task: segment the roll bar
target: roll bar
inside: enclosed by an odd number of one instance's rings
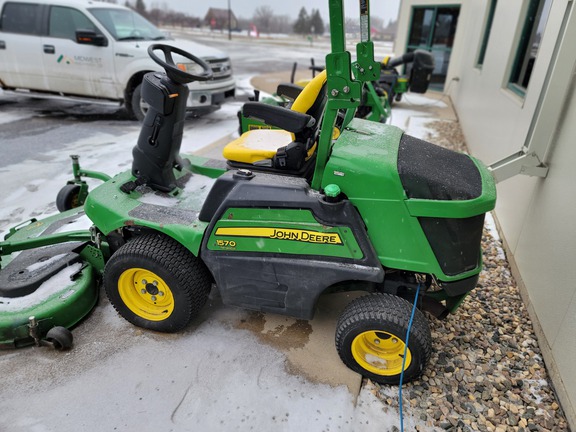
[[[332,142],[332,133],[339,110],[356,109],[360,104],[362,96],[362,87],[364,82],[374,81],[379,78],[381,64],[374,60],[374,48],[373,43],[370,39],[370,15],[369,0],[359,0],[361,39],[356,48],[357,61],[353,63],[350,54],[346,49],[345,20],[343,0],[329,0],[329,5],[331,40],[331,52],[326,57],[327,85],[328,98],[318,145],[318,150],[315,170],[311,185],[316,191],[321,188],[322,178],[329,155]]]

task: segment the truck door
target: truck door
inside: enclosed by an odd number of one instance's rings
[[[121,97],[117,92],[114,82],[114,65],[113,50],[111,38],[105,36],[106,46],[98,46],[94,44],[81,44],[76,41],[76,31],[81,30],[94,32],[99,35],[104,35],[103,31],[81,11],[70,7],[51,6],[48,12],[49,16],[47,36],[43,37],[42,49],[44,71],[51,90],[68,94],[117,99]]]
[[[42,21],[44,6],[31,3],[15,3],[9,2],[4,4],[0,18],[0,79],[7,88],[22,88],[40,90],[46,90],[41,52],[41,43]]]

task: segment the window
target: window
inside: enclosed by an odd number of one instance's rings
[[[98,8],[91,8],[90,11],[95,17],[112,35],[115,39],[120,41],[125,40],[159,40],[166,39],[165,35],[152,24],[138,14],[130,10]]]
[[[49,31],[48,35],[51,37],[62,38],[76,40],[76,30],[90,30],[97,31],[93,23],[82,13],[78,10],[66,7],[52,6],[50,12]]]
[[[428,45],[433,26],[434,13],[435,13],[434,9],[428,8],[414,8],[412,22],[412,27],[408,44],[416,46],[424,45]]]
[[[497,0],[491,0],[490,2],[486,24],[482,41],[477,61],[477,65],[480,69],[483,66],[486,50],[490,35],[493,21],[496,7],[497,3]]]
[[[431,88],[438,90],[443,90],[447,74],[459,16],[460,6],[414,6],[412,10],[411,22],[408,39],[407,52],[411,52],[417,49],[423,49],[431,52],[435,60],[435,68],[432,74],[431,83]],[[411,66],[407,66],[406,71],[408,72]]]
[[[38,21],[37,18],[39,15],[40,5],[28,3],[6,3],[3,9],[0,24],[0,29],[5,32],[32,35],[40,35],[40,27],[35,25]]]
[[[519,43],[509,82],[509,88],[517,94],[523,97],[524,96],[530,80],[532,71],[537,57],[540,44],[553,0],[530,0],[522,34]]]

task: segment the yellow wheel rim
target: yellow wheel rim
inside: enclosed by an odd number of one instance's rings
[[[118,290],[121,298],[125,305],[136,315],[147,320],[154,321],[160,321],[164,320],[170,316],[174,309],[174,298],[172,293],[168,286],[163,279],[151,271],[140,268],[132,268],[123,272],[118,281]]]
[[[406,345],[400,338],[390,333],[381,331],[367,331],[356,336],[352,343],[351,348],[352,354],[357,363],[364,369],[370,372],[378,375],[389,376],[399,375],[402,371],[402,365],[404,352]],[[412,357],[409,348],[406,354],[405,370],[411,365]]]

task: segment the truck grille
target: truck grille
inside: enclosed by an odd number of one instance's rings
[[[212,69],[213,75],[213,80],[221,80],[229,78],[232,74],[232,68],[230,60],[227,57],[222,59],[206,59],[208,63]]]

